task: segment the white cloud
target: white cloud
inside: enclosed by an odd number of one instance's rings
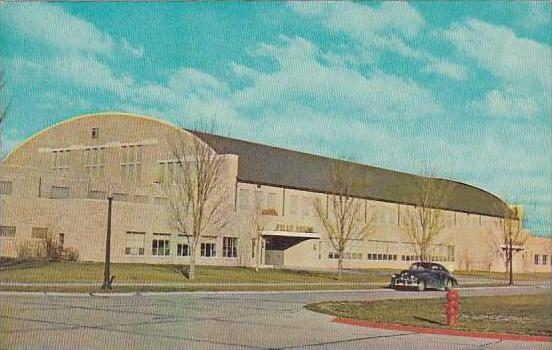
[[[100,55],[106,57],[111,57],[116,54],[120,53],[128,57],[141,58],[144,54],[144,46],[131,44],[126,38],[117,39],[104,32],[91,23],[67,12],[60,6],[43,2],[22,4],[11,4],[2,7],[2,22],[15,32],[26,40],[30,40],[54,49],[58,55],[80,53],[88,55]]]
[[[535,41],[517,36],[511,29],[501,26],[497,26],[474,19],[469,19],[464,22],[456,24],[444,32],[444,37],[463,54],[472,59],[482,68],[488,71],[497,78],[505,88],[499,91],[489,91],[483,100],[478,102],[485,107],[488,114],[496,116],[511,116],[515,115],[534,116],[540,113],[549,115],[550,97],[552,93],[552,64],[549,46]]]
[[[511,117],[518,118],[531,117],[537,115],[541,108],[537,100],[532,96],[525,96],[509,89],[504,91],[495,89],[488,92],[482,100],[474,102],[471,106],[477,111],[481,111],[492,117]]]
[[[114,45],[114,40],[108,35],[103,33],[93,25],[64,11],[61,7],[52,4],[44,3],[29,3],[27,4],[11,4],[11,6],[4,6],[2,20],[22,35],[29,39],[63,50],[74,50],[82,52],[88,52],[105,54],[109,54],[113,51]]]
[[[516,4],[518,16],[517,23],[526,30],[530,31],[534,31],[539,29],[543,27],[548,23],[550,23],[550,17],[552,9],[552,4],[548,1],[524,1]]]
[[[46,81],[54,81],[72,85],[81,88],[106,92],[114,93],[120,96],[124,96],[128,88],[134,84],[132,77],[127,75],[117,76],[113,73],[110,67],[93,57],[78,53],[70,53],[65,55],[47,57],[40,59],[29,59],[21,57],[17,57],[8,62],[7,74],[18,84],[24,84],[29,81],[35,80]]]
[[[139,45],[134,45],[129,42],[126,38],[123,38],[120,42],[119,47],[124,54],[127,55],[131,56],[135,58],[142,58],[144,55],[144,50],[143,46]]]
[[[289,6],[299,14],[311,17],[321,22],[325,27],[334,32],[346,34],[367,49],[379,49],[393,51],[410,58],[420,58],[422,54],[407,44],[408,39],[416,37],[424,25],[424,20],[420,14],[405,2],[383,2],[379,7],[373,7],[350,2],[323,2],[290,2]]]
[[[256,76],[251,85],[234,93],[232,97],[235,107],[248,113],[257,113],[261,115],[269,109],[281,109],[291,103],[307,105],[320,111],[338,111],[347,113],[349,118],[369,120],[395,118],[412,118],[435,115],[441,111],[441,107],[434,99],[430,92],[410,80],[403,79],[396,76],[377,71],[365,76],[354,70],[342,66],[324,65],[316,59],[318,48],[303,38],[280,37],[280,45],[263,44],[253,53],[267,56],[276,61],[280,69],[269,73],[258,72],[249,75]]]
[[[448,61],[441,59],[436,59],[429,63],[423,70],[424,72],[429,73],[441,75],[456,80],[461,81],[467,79],[467,73],[466,68],[462,66],[453,62]]]

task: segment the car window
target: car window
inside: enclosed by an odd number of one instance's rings
[[[422,265],[420,264],[412,264],[409,269],[412,271],[416,271],[423,270],[427,269]]]

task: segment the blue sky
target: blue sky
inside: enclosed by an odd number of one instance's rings
[[[4,153],[37,131],[74,115],[111,109],[146,114],[186,127],[207,127],[220,134],[333,157],[342,157],[377,166],[418,173],[429,167],[438,176],[451,178],[484,188],[513,203],[525,205],[528,227],[538,235],[551,234],[552,132],[551,114],[552,78],[550,2],[420,2],[348,3],[344,2],[116,3],[4,3],[0,5],[0,56],[8,79],[3,99],[12,101],[10,115],[2,129],[2,145]]]

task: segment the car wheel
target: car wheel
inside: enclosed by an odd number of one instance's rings
[[[418,283],[417,290],[420,291],[424,291],[426,287],[426,285],[425,281],[421,281]]]
[[[445,286],[445,290],[449,291],[453,289],[453,284],[452,280],[447,280]]]

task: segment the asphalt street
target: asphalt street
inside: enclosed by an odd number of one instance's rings
[[[444,292],[416,292],[379,289],[366,291],[342,292],[274,292],[182,293],[149,293],[140,295],[112,296],[74,296],[1,294],[1,349],[8,349],[463,349],[551,349],[551,343],[532,343],[449,336],[416,334],[410,332],[381,330],[341,324],[332,322],[333,317],[314,313],[303,308],[304,304],[327,300],[363,300],[444,297]],[[459,289],[461,296],[550,293],[549,285]]]

